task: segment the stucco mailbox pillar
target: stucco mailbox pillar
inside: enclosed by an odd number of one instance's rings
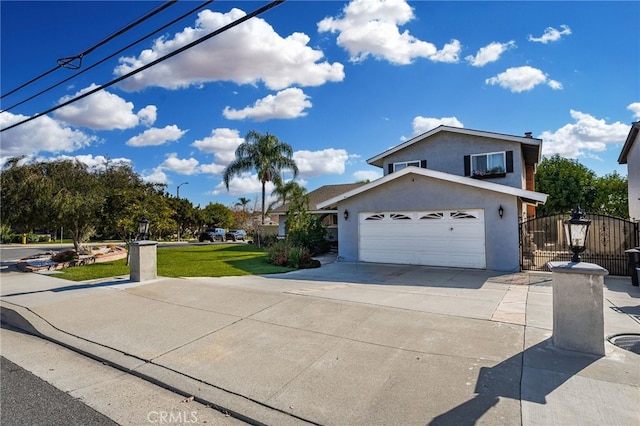
[[[153,241],[144,240],[140,241],[134,241],[129,244],[130,270],[130,280],[136,282],[152,280],[157,278],[157,242]]]
[[[605,355],[604,340],[603,286],[604,282],[604,276],[608,274],[607,270],[595,264],[583,262],[550,262],[548,266],[552,272],[553,298],[553,327],[552,344],[558,348],[601,355]]]

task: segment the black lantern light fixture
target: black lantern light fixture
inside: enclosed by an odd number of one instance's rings
[[[138,229],[139,239],[141,240],[145,240],[149,230],[149,226],[150,222],[146,216],[143,216],[139,221],[138,225]]]
[[[502,205],[499,205],[498,212],[500,218],[502,219],[504,214],[504,209]]]
[[[580,262],[580,253],[584,252],[586,248],[586,243],[589,227],[592,221],[584,219],[584,212],[580,210],[580,208],[577,204],[569,220],[564,221],[565,234],[573,254],[570,262]]]
[[[343,213],[343,218],[344,216],[345,221],[348,220],[349,215],[349,211],[347,210],[346,209]]]

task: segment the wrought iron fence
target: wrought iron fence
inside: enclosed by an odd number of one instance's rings
[[[587,249],[581,256],[582,261],[597,264],[608,270],[611,275],[629,276],[630,272],[627,257],[625,250],[640,246],[639,223],[609,216],[593,214],[587,214],[586,218],[592,221],[586,245]],[[547,263],[551,261],[569,261],[571,257],[571,252],[564,233],[563,222],[570,216],[563,214],[530,219],[520,223],[521,270],[548,271]]]

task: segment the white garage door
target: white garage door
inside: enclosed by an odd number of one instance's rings
[[[477,268],[482,269],[486,268],[484,210],[469,210],[408,212],[359,213],[359,260],[369,262],[409,264],[454,267]]]

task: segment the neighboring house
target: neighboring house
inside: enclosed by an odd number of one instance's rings
[[[338,229],[337,210],[326,209],[321,211],[316,207],[320,203],[346,192],[364,185],[364,181],[359,183],[345,184],[326,185],[308,193],[309,201],[309,212],[314,215],[321,218],[322,222],[327,228],[327,239],[330,241],[338,241]],[[289,206],[286,204],[273,210],[272,215],[277,216],[279,225],[278,234],[282,236],[286,235],[286,218]]]
[[[445,126],[440,126],[369,159],[368,163],[383,169],[383,177],[319,203],[316,208],[336,210],[339,230],[339,260],[473,268],[503,271],[520,271],[519,221],[534,214],[536,204],[546,202],[547,195],[534,192],[534,174],[541,157],[541,139],[532,138],[529,132],[523,137]]]
[[[640,144],[639,140],[640,128],[640,121],[633,123],[618,159],[618,164],[627,164],[628,197],[629,211],[629,217],[634,221],[640,221]]]

